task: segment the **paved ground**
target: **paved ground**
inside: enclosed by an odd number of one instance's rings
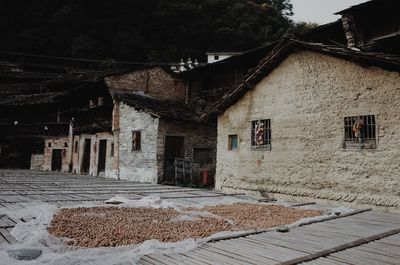
[[[281,233],[274,230],[232,237],[222,237],[186,253],[164,254],[152,254],[145,256],[140,260],[141,264],[299,264],[400,264],[400,215],[358,210],[350,213],[329,218],[294,228],[286,233]],[[233,197],[242,199],[248,197],[240,195],[231,195],[212,191],[156,185],[151,185],[83,176],[26,171],[4,171],[0,172],[0,209],[17,210],[22,208],[35,199],[58,206],[71,206],[84,202],[101,203],[115,195],[119,195],[133,200],[137,200],[149,195],[157,195],[182,205],[190,205],[206,201],[218,201]],[[14,240],[9,232],[16,223],[28,220],[13,220],[6,216],[0,216],[0,244],[12,244]]]

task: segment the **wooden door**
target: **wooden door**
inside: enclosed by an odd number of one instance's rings
[[[106,154],[107,144],[107,140],[100,140],[99,143],[99,148],[98,165],[98,174],[101,172],[105,172],[106,164]]]
[[[84,151],[82,160],[81,173],[85,174],[89,173],[90,166],[90,162],[91,144],[91,140],[89,139],[85,139],[84,147]]]
[[[61,171],[62,169],[62,149],[53,149],[52,152],[52,159],[51,170],[54,171]]]
[[[171,184],[175,183],[175,165],[174,167],[175,158],[184,158],[184,137],[174,136],[166,136],[165,142],[164,163],[164,182],[167,183]]]

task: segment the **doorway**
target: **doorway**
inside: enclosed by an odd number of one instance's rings
[[[52,152],[52,157],[51,170],[54,171],[61,171],[62,167],[62,149],[53,149]]]
[[[86,174],[90,173],[89,172],[90,166],[91,141],[90,139],[85,139],[84,146],[84,151],[82,161],[81,173]]]
[[[174,184],[175,182],[175,158],[184,158],[184,137],[176,136],[166,136],[165,142],[165,146],[164,157],[165,155],[164,164],[164,173],[163,180],[164,178],[164,183]]]
[[[99,148],[98,165],[98,174],[102,173],[100,172],[105,172],[106,164],[106,156],[107,144],[107,140],[100,140],[99,143]]]

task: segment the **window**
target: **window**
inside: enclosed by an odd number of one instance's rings
[[[48,147],[51,147],[52,145],[50,141],[48,144]]]
[[[132,151],[140,151],[141,149],[141,131],[132,131]]]
[[[64,147],[68,147],[68,142],[64,142]]]
[[[238,136],[236,135],[229,135],[228,138],[228,150],[237,150],[238,148]]]
[[[214,60],[219,60],[219,55],[214,55]]]
[[[110,157],[114,157],[114,143],[111,143]]]
[[[372,149],[376,148],[376,124],[375,115],[368,115],[364,116],[359,116],[345,117],[344,120],[345,140],[344,138],[343,148],[350,149],[354,148],[357,149],[361,148],[362,149]]]
[[[75,153],[78,153],[78,141],[75,141],[74,150]]]
[[[251,146],[252,150],[271,150],[271,122],[270,118],[265,120],[260,120],[252,121],[251,140]]]
[[[194,163],[205,164],[209,164],[213,162],[212,157],[212,148],[194,148],[193,155],[193,161]]]

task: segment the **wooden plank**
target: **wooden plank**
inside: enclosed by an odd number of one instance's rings
[[[318,258],[318,259],[303,263],[300,264],[305,265],[338,265],[351,264],[349,263],[339,262],[331,259],[323,258]]]
[[[268,244],[289,249],[289,250],[298,251],[305,252],[303,253],[309,254],[315,251],[315,248],[298,244],[295,244],[288,241],[276,240],[275,240],[268,242],[262,242],[254,239],[246,238],[245,239],[246,241],[253,242],[260,244],[262,247],[264,244]]]
[[[12,237],[10,233],[7,229],[3,228],[0,228],[0,234],[4,237],[7,242],[11,244],[11,243],[15,243],[16,241],[14,237],[13,236]]]
[[[0,232],[0,244],[7,243],[9,242],[5,239],[5,236],[4,238]]]
[[[233,250],[239,252],[249,254],[252,256],[259,255],[260,257],[269,259],[276,262],[285,260],[289,258],[292,258],[308,254],[304,252],[291,250],[285,247],[282,247],[269,244],[262,244],[256,245],[252,244],[252,245],[245,241],[242,240],[243,244],[237,245]],[[234,247],[234,242],[229,241],[227,242],[222,242],[225,243],[220,245],[223,248],[230,246]]]
[[[357,247],[357,248],[348,249],[348,250],[341,252],[341,254],[351,257],[353,256],[358,257],[362,257],[367,258],[374,262],[379,262],[383,264],[394,265],[398,265],[399,263],[399,259],[384,255],[380,253],[373,253],[365,251],[364,250]]]
[[[214,263],[225,264],[229,264],[238,265],[243,264],[243,261],[240,261],[235,258],[228,256],[223,255],[212,252],[209,251],[204,249],[198,248],[199,249],[195,249],[195,251],[186,253],[186,255],[195,255],[200,256],[204,258],[208,258],[209,257]]]
[[[194,262],[195,264],[204,265],[204,264],[208,265],[212,265],[216,263],[215,260],[212,259],[207,257],[202,257],[202,255],[199,255],[195,253],[192,253],[195,251],[189,251],[191,252],[183,253],[178,254],[182,256],[183,256],[191,260],[190,261],[190,262]],[[188,264],[190,264],[189,262]]]
[[[266,264],[275,264],[277,260],[273,259],[254,250],[250,252],[249,249],[244,246],[243,245],[241,249],[237,247],[227,244],[229,242],[224,242],[223,244],[219,244],[215,243],[211,245],[207,245],[202,248],[206,249],[212,252],[216,252],[221,254],[222,255],[233,257],[244,262],[248,262],[250,264],[260,264],[258,263],[263,262]],[[248,251],[243,251],[246,250]]]
[[[181,253],[176,253],[174,254],[164,254],[164,256],[166,256],[175,261],[175,264],[186,264],[201,265],[208,264],[210,263],[200,262],[198,261],[193,259],[186,256]]]
[[[311,254],[298,258],[286,261],[280,264],[283,265],[287,265],[296,264],[307,261],[311,260],[328,255],[345,250],[346,249],[351,248],[370,242],[392,235],[400,233],[400,228],[398,228],[389,231],[366,238],[361,239],[351,242],[337,246],[336,247]]]
[[[341,260],[352,264],[359,265],[373,264],[374,265],[389,265],[386,263],[382,263],[371,259],[364,256],[360,256],[349,253],[343,254],[345,253],[335,253],[333,254],[328,256],[328,259],[339,260]]]
[[[155,254],[148,255],[146,256],[148,261],[152,260],[154,263],[152,264],[169,265],[175,265],[176,263],[176,261],[172,260],[168,257],[164,255],[155,253]]]
[[[273,262],[269,259],[268,258],[262,259],[258,256],[251,255],[248,253],[250,255],[245,256],[242,255],[244,254],[238,254],[233,252],[231,248],[225,248],[205,246],[206,247],[202,248],[213,253],[217,253],[224,256],[231,257],[236,259],[242,263],[253,264],[258,264],[262,263],[269,264],[275,264],[276,262],[277,261]]]

